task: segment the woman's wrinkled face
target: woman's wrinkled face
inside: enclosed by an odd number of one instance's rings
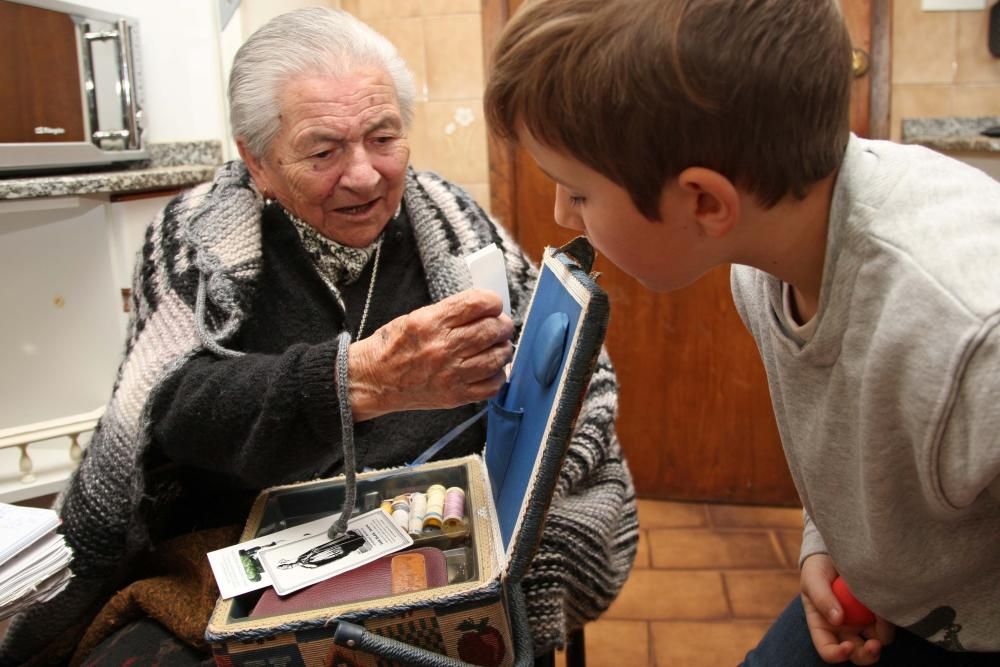
[[[397,210],[403,193],[409,150],[394,85],[388,74],[380,69],[357,69],[347,76],[337,77],[325,74],[306,74],[289,80],[280,96],[280,129],[263,159],[256,159],[241,150],[258,187],[266,196],[276,199],[290,212],[315,228],[326,237],[348,246],[365,247],[374,241]]]

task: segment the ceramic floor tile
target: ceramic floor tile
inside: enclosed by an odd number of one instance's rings
[[[720,568],[724,569],[783,568],[784,562],[768,531],[736,530],[719,531],[705,530],[671,529],[669,530],[649,530],[651,563],[654,568],[695,569],[707,569]]]
[[[747,652],[755,646],[769,627],[769,623],[757,622],[734,621],[713,623],[669,622],[655,622],[651,624],[651,634],[656,667],[733,667],[739,664]]]
[[[800,591],[799,575],[797,571],[726,571],[723,575],[733,614],[736,618],[775,619]]]
[[[603,618],[611,620],[676,619],[694,620],[728,618],[729,610],[720,573],[716,572],[671,571],[638,569],[633,571],[615,602],[611,606]]]
[[[802,530],[792,531],[781,530],[776,532],[776,536],[789,566],[797,570],[802,540]]]
[[[656,528],[702,527],[707,525],[707,517],[704,504],[685,503],[639,499],[637,504],[640,527],[645,529]]]
[[[646,530],[640,530],[636,556],[633,568],[646,568],[650,567],[650,560],[648,535]]]
[[[642,621],[601,620],[585,625],[585,644],[586,664],[591,667],[610,666],[631,666],[639,667],[652,664],[649,630],[649,623]]]
[[[803,524],[801,508],[789,508],[725,505],[708,505],[707,509],[712,526],[720,528],[735,527],[765,527],[801,529]]]

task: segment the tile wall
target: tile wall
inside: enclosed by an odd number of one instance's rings
[[[891,117],[892,139],[900,139],[901,119],[950,116],[979,116],[1000,114],[1000,59],[991,56],[987,47],[989,10],[936,12],[922,12],[920,0],[894,0],[892,15],[892,88]]]
[[[489,208],[489,175],[486,132],[482,111],[484,77],[480,0],[340,0],[340,6],[367,23],[394,43],[414,73],[418,94],[413,127],[411,131],[411,163],[418,169],[435,171],[469,191],[482,206]]]

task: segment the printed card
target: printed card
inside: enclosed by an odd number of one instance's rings
[[[280,595],[286,595],[300,589],[358,567],[376,559],[409,546],[413,543],[412,538],[381,509],[377,509],[351,518],[344,534],[332,539],[328,538],[325,531],[321,534],[263,549],[257,554],[276,592]]]
[[[208,558],[219,588],[221,597],[227,599],[251,591],[271,586],[271,579],[260,563],[259,556],[260,551],[267,548],[317,535],[325,536],[327,531],[339,515],[326,517],[208,553]]]

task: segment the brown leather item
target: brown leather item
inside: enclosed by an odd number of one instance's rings
[[[391,560],[391,591],[393,595],[410,592],[426,590],[428,586],[427,581],[426,559],[423,553],[415,551],[396,555]]]
[[[445,556],[441,550],[433,547],[422,547],[399,553],[389,554],[362,566],[282,597],[272,589],[267,589],[249,614],[252,618],[319,609],[357,601],[388,596],[401,592],[409,592],[442,586],[448,583]]]

